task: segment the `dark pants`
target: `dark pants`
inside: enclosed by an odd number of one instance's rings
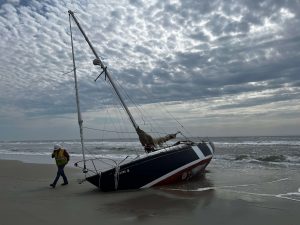
[[[55,186],[60,177],[61,175],[63,179],[65,184],[68,183],[67,177],[66,176],[64,172],[64,169],[65,165],[61,166],[57,166],[58,168],[57,175],[53,183],[54,187]]]

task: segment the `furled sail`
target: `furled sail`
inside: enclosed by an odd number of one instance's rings
[[[172,139],[176,138],[176,135],[181,132],[178,132],[173,134],[169,134],[165,136],[156,138],[154,138],[150,135],[146,133],[146,132],[142,130],[138,127],[137,127],[136,131],[139,137],[139,139],[142,145],[145,147],[153,148],[157,146],[157,145],[161,146],[164,143]]]
[[[176,132],[178,133],[170,134],[169,134],[163,137],[156,138],[153,140],[155,145],[159,145],[160,146],[164,143],[172,139],[176,138],[176,135],[181,132]]]
[[[140,141],[143,146],[153,146],[153,147],[155,146],[153,138],[152,139],[151,135],[147,134],[146,132],[142,130],[138,127],[136,129],[137,135],[138,133],[139,139]]]

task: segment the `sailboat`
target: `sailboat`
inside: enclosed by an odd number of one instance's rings
[[[107,68],[101,60],[86,34],[75,16],[73,11],[68,11],[69,16],[72,53],[74,77],[78,119],[83,159],[79,162],[75,163],[75,166],[82,168],[85,177],[84,181],[87,181],[96,186],[103,191],[112,191],[148,188],[161,185],[165,185],[187,180],[204,170],[210,162],[213,156],[215,148],[212,142],[208,141],[204,141],[195,142],[188,139],[179,141],[170,146],[164,147],[159,147],[164,143],[175,138],[179,132],[172,133],[162,137],[155,138],[141,129],[136,122],[129,109],[125,103],[112,77]],[[95,57],[93,64],[100,67],[102,73],[95,79],[98,79],[103,73],[111,85],[121,104],[127,114],[130,121],[139,139],[140,143],[144,148],[146,154],[140,155],[130,161],[124,160],[115,163],[111,168],[103,169],[96,168],[96,161],[100,158],[86,159],[83,134],[83,121],[81,115],[77,80],[71,20],[73,20],[79,29],[93,53]],[[91,167],[86,166],[91,163]]]

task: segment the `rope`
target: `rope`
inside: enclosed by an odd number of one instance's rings
[[[124,132],[128,134],[132,133],[134,134],[137,132],[128,132],[128,126],[126,129],[125,125],[126,123],[130,124],[129,123],[128,119],[125,119],[124,116],[128,116],[126,112],[125,111],[124,107],[123,106],[123,110],[122,112],[120,107],[116,107],[116,109],[118,112],[119,117],[121,120],[120,128],[121,128],[125,131],[127,132]],[[119,99],[117,95],[115,93],[114,97],[115,95],[115,102],[119,102]],[[112,85],[109,83],[110,88],[113,89]],[[126,137],[129,138],[129,135]]]
[[[176,122],[185,132],[189,133],[189,131],[180,123],[178,119],[177,119],[172,115],[170,111],[168,111],[166,107],[159,101],[156,102],[162,107],[159,107],[163,110],[161,111],[166,111],[164,112],[172,118],[172,119],[176,121]],[[146,95],[150,96],[151,99],[156,99],[147,89],[143,89],[143,91]],[[186,136],[181,133],[184,137]]]
[[[119,180],[120,169],[120,165],[130,156],[126,156],[123,160],[119,162],[115,168],[115,172],[114,176],[115,180],[115,190],[119,189],[118,188]]]
[[[100,186],[98,186],[100,190],[101,186],[101,174],[102,176],[101,170],[99,174],[98,172],[99,178],[99,179],[98,183],[99,181],[98,185]]]
[[[117,131],[104,129],[100,129],[96,128],[86,127],[84,126],[83,128],[91,130],[101,131],[111,133],[128,133],[126,134],[131,133],[137,134],[135,133],[137,132],[131,132],[127,131],[129,132],[125,131],[127,132],[123,131]]]
[[[109,130],[105,129],[93,128],[84,126],[83,128],[86,129],[90,130],[101,131],[111,133],[119,133],[132,134],[136,134],[136,132],[126,131],[121,131]],[[164,135],[168,134],[169,133],[155,132],[148,132],[150,133],[154,133]],[[181,134],[182,134],[183,137],[186,137],[181,132],[177,132]]]
[[[120,166],[118,164],[115,168],[114,180],[115,182],[115,190],[117,190],[118,189],[119,179]]]
[[[146,120],[144,115],[146,115],[151,120],[147,120],[147,124],[151,125],[150,126],[150,131],[152,132],[147,131],[148,133],[155,134],[154,138],[156,138],[160,135],[165,135],[170,134],[164,130],[166,129],[164,129],[158,125],[156,124],[158,123],[153,124],[152,121],[154,121],[151,116],[147,114],[139,104],[135,103],[135,101],[129,96],[127,92],[122,86],[116,78],[115,80],[117,84],[126,96],[131,102],[137,110],[141,116],[141,118],[144,123],[145,126],[146,124]],[[163,143],[163,145],[167,147],[170,146],[166,143]],[[156,131],[159,129],[163,131],[163,132],[164,133]],[[185,137],[184,134],[183,136]]]
[[[67,72],[62,73],[61,76],[64,75],[71,73],[75,70],[73,69]],[[75,69],[76,69],[76,68],[75,67]]]

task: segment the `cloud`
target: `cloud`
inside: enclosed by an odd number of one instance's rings
[[[279,105],[299,100],[300,83],[299,70],[300,29],[296,29],[300,23],[300,4],[295,1],[202,1],[190,0],[158,1],[152,0],[146,1],[104,1],[100,4],[96,1],[25,1],[12,0],[0,2],[0,74],[1,78],[0,89],[1,114],[1,121],[14,121],[15,117],[26,119],[46,117],[53,118],[71,114],[76,112],[73,77],[72,73],[65,73],[72,70],[68,9],[74,10],[76,16],[114,78],[121,87],[123,95],[132,97],[137,105],[158,104],[162,102],[174,104],[174,112],[179,109],[178,101],[190,105],[198,101],[207,104],[205,113],[210,114],[209,110],[222,112],[224,118],[235,110],[247,109],[266,106],[272,104]],[[73,31],[82,110],[87,113],[102,108],[103,103],[111,105],[116,103],[115,97],[110,91],[110,87],[103,82],[103,76],[97,83],[93,81],[101,72],[91,64],[94,57],[73,21]],[[187,113],[179,115],[183,118],[191,110],[187,107]],[[294,120],[300,120],[295,113]],[[128,103],[132,104],[129,98]]]

